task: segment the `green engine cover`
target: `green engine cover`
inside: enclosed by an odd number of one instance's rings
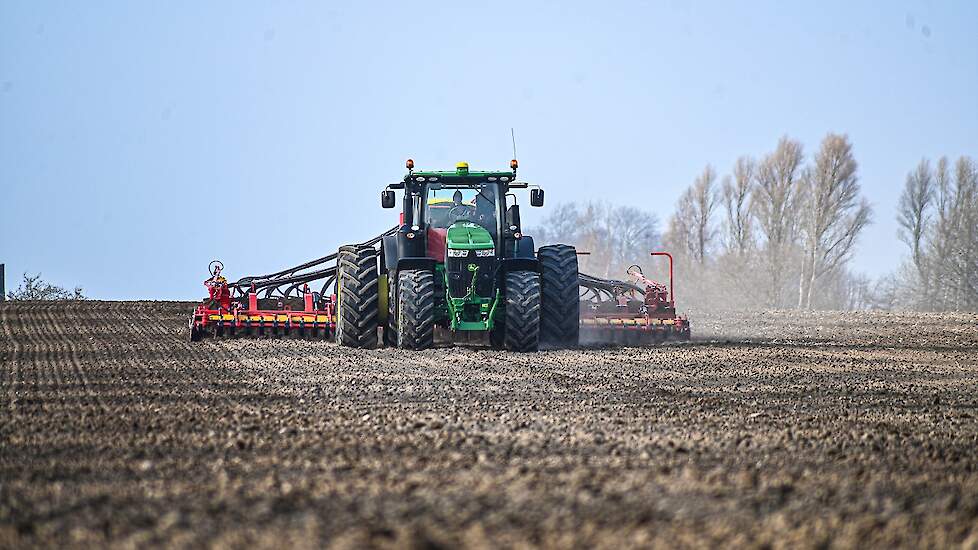
[[[488,330],[492,329],[500,294],[494,284],[493,277],[497,260],[493,252],[478,254],[479,251],[492,251],[496,246],[489,231],[475,223],[461,221],[453,224],[448,228],[446,239],[447,256],[444,268],[446,295],[446,304],[448,308],[449,326],[451,330]]]
[[[494,248],[495,244],[490,233],[486,229],[479,225],[471,222],[456,222],[449,227],[446,238],[446,244],[449,249],[481,250]]]

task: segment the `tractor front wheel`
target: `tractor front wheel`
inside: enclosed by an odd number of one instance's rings
[[[539,346],[540,332],[541,294],[539,274],[533,271],[514,271],[506,274],[505,281],[505,315],[503,340],[504,348],[511,351],[524,352],[537,351]]]
[[[340,248],[337,260],[337,300],[336,342],[344,346],[358,348],[376,348],[378,341],[378,288],[377,251],[372,247],[345,246]]]
[[[435,284],[434,275],[431,271],[413,270],[399,272],[396,292],[397,300],[397,346],[402,349],[421,350],[432,347],[434,342],[435,308]]]

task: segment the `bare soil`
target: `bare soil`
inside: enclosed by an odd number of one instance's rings
[[[598,348],[519,355],[472,348],[355,351],[320,342],[277,340],[186,341],[187,303],[79,303],[0,304],[0,547],[176,546],[349,547],[654,547],[695,546],[808,547],[978,547],[978,316],[869,313],[734,313],[693,317],[694,342],[651,348]]]

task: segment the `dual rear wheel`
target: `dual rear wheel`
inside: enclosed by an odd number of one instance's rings
[[[579,331],[579,311],[577,258],[575,248],[565,245],[540,247],[538,254],[540,271],[519,270],[506,273],[503,282],[502,295],[489,340],[494,348],[520,352],[537,351],[541,346],[553,348],[577,346]],[[372,348],[377,347],[378,309],[378,285],[377,252],[371,247],[346,246],[339,250],[337,281],[337,342],[347,347]],[[438,287],[434,273],[426,270],[403,270],[388,285],[388,322],[384,332],[384,343],[404,349],[421,350],[433,346],[438,304],[437,297]]]
[[[337,259],[337,298],[336,341],[343,346],[370,349],[377,347],[378,341],[378,284],[377,251],[372,247],[345,246],[340,248]]]
[[[503,314],[496,317],[502,326],[497,326],[490,336],[491,343],[496,348],[514,351],[535,351],[541,347],[551,349],[576,347],[579,341],[580,313],[578,266],[576,250],[567,244],[540,247],[537,254],[539,273],[532,271],[513,271],[505,275]]]

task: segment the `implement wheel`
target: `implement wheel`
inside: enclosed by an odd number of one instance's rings
[[[539,274],[533,271],[514,271],[506,274],[505,283],[505,297],[504,346],[508,351],[527,352],[537,351],[539,346],[540,332],[541,294]]]
[[[197,342],[203,339],[203,335],[202,331],[197,328],[195,321],[195,316],[191,314],[188,325],[190,330],[190,342]]]
[[[421,350],[432,347],[434,340],[435,302],[435,286],[434,275],[431,271],[407,270],[398,274],[397,293],[397,347],[404,349]]]
[[[344,246],[340,248],[337,260],[338,269],[337,276],[337,296],[338,300],[336,330],[336,340],[340,345],[357,348],[376,348],[378,341],[378,287],[377,254],[375,249],[371,247]]]
[[[558,349],[578,346],[580,326],[580,308],[578,266],[578,260],[575,248],[568,245],[542,246],[537,253],[540,269],[541,307],[540,330],[540,345]]]

